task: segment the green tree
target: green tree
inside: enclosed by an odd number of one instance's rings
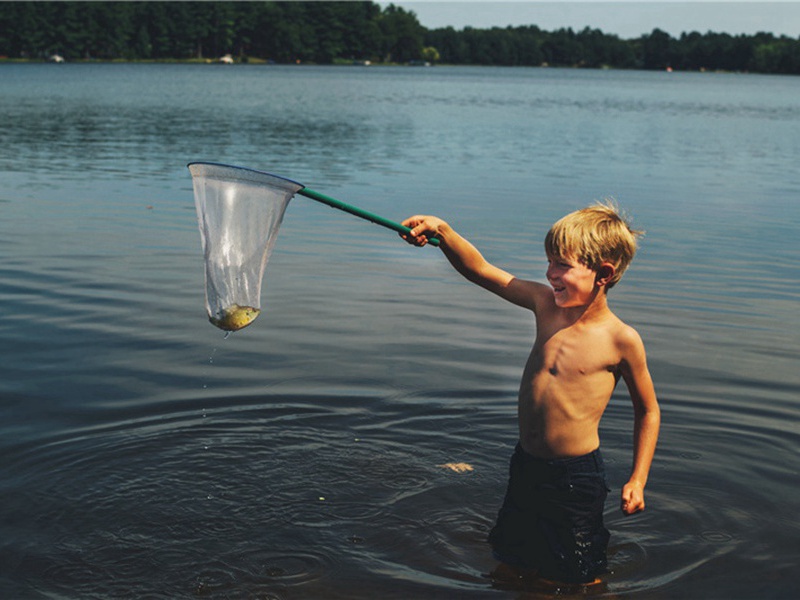
[[[346,2],[338,3],[342,12],[341,20],[343,24],[341,35],[342,49],[339,56],[345,58],[377,61],[381,54],[381,34],[379,23],[381,12],[380,6],[372,2],[363,1],[361,2]]]
[[[583,49],[574,31],[570,28],[562,28],[551,34],[545,40],[542,45],[542,51],[545,57],[545,61],[551,65],[564,66],[576,66],[580,65],[583,59]]]
[[[541,49],[543,38],[543,32],[536,25],[514,29],[513,34],[517,51],[518,61],[518,65],[533,66],[540,66],[545,60],[544,55]]]
[[[448,27],[426,32],[424,39],[424,45],[435,47],[440,51],[440,61],[452,64],[465,64],[468,53],[467,45],[463,36],[452,27]]]
[[[440,55],[438,51],[435,47],[431,46],[425,46],[422,51],[422,59],[431,63],[437,63],[440,59]]]
[[[644,36],[640,39],[641,55],[641,63],[644,69],[653,69],[662,70],[671,66],[676,56],[673,47],[673,38],[667,33],[659,29],[654,29],[648,36]]]
[[[383,40],[383,57],[386,62],[398,62],[402,63],[420,59],[423,46],[424,30],[417,20],[415,13],[391,4],[384,9],[378,21]]]
[[[800,40],[795,40],[784,36],[780,38],[761,42],[755,47],[752,61],[753,69],[759,72],[766,73],[800,74]]]

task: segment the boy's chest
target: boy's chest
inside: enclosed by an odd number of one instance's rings
[[[548,373],[553,376],[566,377],[577,377],[616,371],[620,361],[620,355],[611,336],[605,331],[582,331],[569,328],[550,332],[545,331],[538,335],[529,360],[529,370],[539,373]]]

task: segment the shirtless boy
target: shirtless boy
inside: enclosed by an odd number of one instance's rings
[[[632,472],[621,493],[621,509],[627,516],[645,509],[644,490],[656,445],[660,423],[660,412],[640,335],[614,315],[608,306],[607,293],[620,279],[635,254],[637,234],[612,205],[599,204],[567,215],[550,228],[545,240],[548,285],[518,278],[486,261],[479,251],[445,222],[434,216],[413,216],[402,223],[412,230],[402,237],[411,244],[422,247],[434,236],[448,260],[461,275],[512,303],[532,311],[536,322],[536,337],[521,379],[518,401],[519,441],[511,461],[508,487],[496,524],[488,537],[497,560],[516,569],[532,570],[545,579],[566,583],[590,583],[605,571],[609,534],[603,524],[603,506],[608,491],[599,443],[599,422],[620,377],[625,381],[634,407],[634,443]]]

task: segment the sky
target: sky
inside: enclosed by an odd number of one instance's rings
[[[636,38],[658,28],[677,38],[684,32],[744,34],[752,35],[758,32],[768,32],[777,35],[786,35],[796,39],[800,37],[800,1],[794,0],[729,2],[720,0],[703,1],[693,0],[625,0],[613,2],[598,0],[561,0],[557,1],[527,0],[496,1],[478,0],[393,0],[393,4],[415,13],[420,24],[429,29],[451,26],[458,30],[468,26],[480,29],[493,27],[536,25],[547,32],[569,26],[577,31],[587,26],[625,39]],[[377,2],[386,7],[390,2]]]

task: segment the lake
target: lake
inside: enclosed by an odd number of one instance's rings
[[[575,595],[603,598],[798,598],[800,360],[800,78],[737,74],[594,71],[549,69],[77,64],[2,64],[0,68],[0,331],[2,335],[0,395],[0,595],[9,598],[416,598],[548,598]],[[574,591],[537,583],[506,590],[486,577],[495,566],[485,540],[502,500],[516,433],[516,391],[535,328],[529,314],[460,279],[436,248],[413,249],[388,230],[300,196],[291,200],[265,273],[261,315],[251,326],[228,337],[208,323],[204,305],[204,269],[188,161],[222,162],[265,170],[396,221],[419,212],[447,218],[492,261],[524,278],[544,280],[543,235],[562,214],[610,196],[648,233],[630,269],[610,294],[611,309],[643,335],[662,411],[662,432],[646,493],[647,511],[625,518],[617,502],[631,463],[632,408],[621,383],[600,425],[611,490],[606,507],[610,571],[599,586]],[[467,462],[474,470],[458,474],[440,465]]]

